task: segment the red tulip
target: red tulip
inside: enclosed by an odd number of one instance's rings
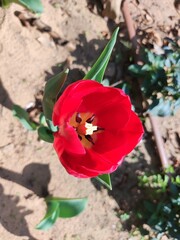
[[[122,163],[124,156],[131,152],[141,139],[143,134],[143,127],[138,117],[131,109],[131,103],[129,97],[120,89],[110,87],[106,87],[95,81],[91,80],[80,80],[70,85],[69,85],[55,104],[53,111],[53,124],[59,127],[58,132],[54,133],[54,147],[63,166],[64,166],[68,173],[80,178],[84,178],[95,177],[102,174],[110,173],[116,170],[118,166]]]

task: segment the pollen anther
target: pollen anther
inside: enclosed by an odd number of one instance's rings
[[[92,135],[94,131],[97,131],[98,127],[97,126],[93,126],[93,124],[85,122],[87,123],[85,123],[86,131],[86,135]]]

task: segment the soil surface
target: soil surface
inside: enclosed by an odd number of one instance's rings
[[[17,104],[23,107],[27,107],[35,101],[35,97],[43,89],[45,82],[50,76],[66,66],[70,68],[70,81],[81,79],[102,50],[117,23],[110,21],[98,13],[96,6],[90,10],[87,6],[89,1],[81,0],[51,1],[43,0],[44,12],[40,18],[43,23],[52,29],[51,34],[43,29],[40,23],[32,23],[33,16],[22,7],[13,3],[8,9],[0,9],[0,129],[1,133],[0,146],[0,240],[28,240],[112,240],[141,239],[140,234],[135,236],[130,234],[128,227],[124,226],[119,214],[133,206],[139,200],[137,186],[135,186],[136,178],[136,172],[147,170],[153,166],[161,166],[154,144],[153,139],[147,143],[146,139],[128,156],[116,172],[112,174],[113,191],[109,191],[94,180],[75,178],[69,175],[61,165],[51,144],[39,141],[36,133],[25,130],[17,119],[13,117],[11,109],[13,104]],[[151,41],[161,45],[161,37],[168,33],[170,35],[177,34],[178,13],[174,6],[174,1],[170,0],[159,1],[155,0],[150,1],[146,0],[130,1],[130,10],[136,25],[139,30],[151,29],[154,34]],[[44,198],[48,195],[69,198],[88,196],[88,205],[85,211],[77,217],[70,219],[59,219],[51,230],[45,231],[36,230],[35,227],[44,216],[46,208]],[[158,120],[168,156],[172,161],[180,162],[179,150],[180,128],[179,115]],[[121,80],[120,66],[116,65],[111,61],[106,74],[106,78]],[[118,16],[123,35],[126,31],[122,15],[120,12]],[[26,18],[25,22],[20,21],[19,11]]]

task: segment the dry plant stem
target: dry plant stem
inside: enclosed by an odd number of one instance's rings
[[[122,13],[126,23],[128,31],[129,37],[132,43],[132,50],[133,48],[135,62],[141,65],[143,64],[141,60],[140,62],[140,56],[139,51],[140,53],[140,47],[137,41],[136,31],[134,25],[134,24],[129,11],[128,2],[125,0],[124,0],[121,5],[121,7]],[[142,111],[146,105],[146,103],[143,98],[143,96],[141,92],[139,81],[133,81],[132,84],[132,88],[135,88],[137,96],[139,96],[137,99],[136,105],[137,109],[138,112],[142,112]]]
[[[122,8],[121,8],[124,19],[126,23],[128,29],[129,37],[132,43],[134,49],[136,49],[137,45],[137,39],[135,30],[133,21],[130,14],[127,1],[125,0],[122,4]]]
[[[139,51],[140,53],[140,47],[137,41],[136,32],[133,21],[130,14],[127,0],[124,0],[121,7],[122,13],[124,17],[128,31],[129,37],[132,43],[132,46],[134,50],[135,60],[136,63],[142,64],[142,62],[140,60]],[[161,161],[162,167],[165,168],[169,167],[169,163],[166,155],[162,138],[160,132],[158,128],[158,121],[157,117],[153,117],[150,113],[149,116],[152,127],[152,128],[154,134],[156,143]]]
[[[149,113],[149,118],[152,126],[152,130],[153,130],[156,143],[158,150],[162,165],[163,168],[165,169],[169,167],[169,164],[166,154],[165,155],[164,144],[158,128],[158,117],[155,117],[150,114]]]
[[[139,58],[140,47],[137,41],[136,31],[134,25],[134,23],[132,19],[130,14],[127,0],[125,0],[122,2],[122,6],[121,8],[124,19],[128,30],[129,37],[131,41],[134,52],[135,57],[135,61],[140,64],[142,64],[142,63]]]

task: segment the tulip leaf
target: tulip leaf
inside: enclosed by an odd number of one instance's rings
[[[0,7],[2,4],[2,7],[6,7],[10,5],[12,3],[16,3],[21,5],[25,7],[31,11],[37,13],[42,13],[43,11],[43,7],[41,1],[42,0],[35,0],[37,1],[33,0],[1,0],[0,3]]]
[[[45,216],[41,221],[36,227],[36,229],[42,230],[46,230],[52,227],[53,225],[56,221],[59,216],[59,210],[60,210],[58,202],[47,202],[47,211]]]
[[[31,121],[28,114],[25,110],[25,109],[22,108],[18,105],[13,105],[13,107],[12,111],[14,116],[17,117],[25,129],[26,128],[28,130],[35,130],[37,126],[33,121]]]
[[[45,126],[46,124],[46,119],[43,113],[41,113],[39,117],[39,121],[40,125]]]
[[[165,116],[169,116],[173,114],[172,105],[172,101],[170,100],[165,100],[162,98],[158,99],[155,99],[149,107],[148,111],[153,115],[158,116],[164,117]]]
[[[56,222],[57,218],[70,218],[76,216],[82,212],[85,208],[87,204],[87,198],[67,199],[61,198],[57,198],[49,197],[46,199],[47,207],[47,211],[45,216],[41,221],[36,227],[38,229],[42,230],[46,230],[52,227],[55,222]]]
[[[52,120],[52,114],[54,105],[57,99],[58,94],[60,91],[65,81],[66,81],[69,70],[67,68],[66,70],[54,76],[46,83],[45,88],[43,99],[43,111],[46,118],[47,119]]]
[[[85,76],[84,79],[88,79],[95,80],[101,83],[103,79],[104,73],[106,69],[108,63],[114,46],[116,42],[117,37],[119,29],[120,28],[116,28],[116,29],[113,34],[110,40],[103,51],[100,56],[90,70]]]
[[[104,185],[110,190],[112,190],[112,186],[110,176],[110,174],[102,174],[104,175],[100,175],[97,177],[95,178]]]
[[[46,120],[47,124],[49,128],[52,132],[57,132],[58,131],[58,127],[53,125],[53,122],[51,120],[47,119]]]
[[[19,0],[17,1],[13,1],[15,2],[19,2],[17,3],[21,4],[30,10],[36,13],[42,13],[43,11],[43,7],[41,1],[42,0]]]
[[[51,143],[53,143],[54,139],[54,138],[53,134],[48,127],[42,126],[38,128],[38,134],[39,138],[43,140],[44,141]]]

